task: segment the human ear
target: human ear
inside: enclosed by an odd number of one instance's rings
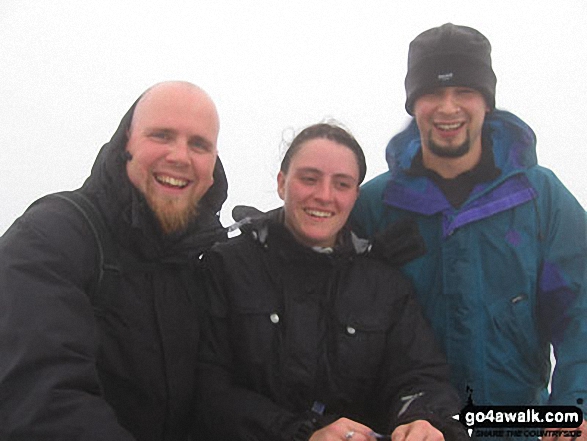
[[[285,200],[285,175],[281,170],[278,174],[277,178],[278,188],[278,194],[280,198],[280,199]]]

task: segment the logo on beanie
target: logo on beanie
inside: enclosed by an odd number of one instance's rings
[[[450,81],[453,77],[455,75],[451,72],[449,73],[439,74],[437,78],[439,82],[446,82]]]

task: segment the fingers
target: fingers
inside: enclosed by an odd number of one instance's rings
[[[325,427],[317,431],[311,436],[310,441],[373,441],[374,439],[372,429],[362,424],[347,418],[341,418]]]
[[[440,431],[434,427],[429,422],[422,420],[418,420],[411,423],[398,426],[393,432],[391,438],[392,441],[444,441],[444,437]]]

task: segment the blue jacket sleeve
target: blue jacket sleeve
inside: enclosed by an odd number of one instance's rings
[[[539,317],[546,328],[554,350],[556,365],[553,373],[550,403],[560,405],[579,405],[587,415],[587,352],[584,345],[587,340],[587,218],[585,211],[570,193],[554,175],[550,174],[549,185],[539,193],[539,204],[541,213],[543,249],[542,264],[539,282]]]

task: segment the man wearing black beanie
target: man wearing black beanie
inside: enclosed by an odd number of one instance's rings
[[[352,216],[355,230],[367,237],[375,237],[393,222],[410,217],[416,221],[426,243],[427,253],[403,266],[404,273],[412,280],[425,313],[431,323],[451,365],[452,379],[463,400],[471,399],[475,405],[559,405],[578,406],[585,416],[587,409],[587,285],[587,224],[585,210],[552,172],[537,164],[535,135],[531,128],[515,115],[495,108],[496,79],[491,62],[491,45],[485,36],[473,28],[448,23],[421,33],[410,44],[406,80],[406,111],[414,117],[406,129],[392,138],[385,151],[389,170],[363,185]],[[551,344],[557,359],[549,391]],[[579,439],[587,441],[587,425],[583,422]],[[504,439],[535,439],[526,432],[521,438],[510,437],[504,431]]]

